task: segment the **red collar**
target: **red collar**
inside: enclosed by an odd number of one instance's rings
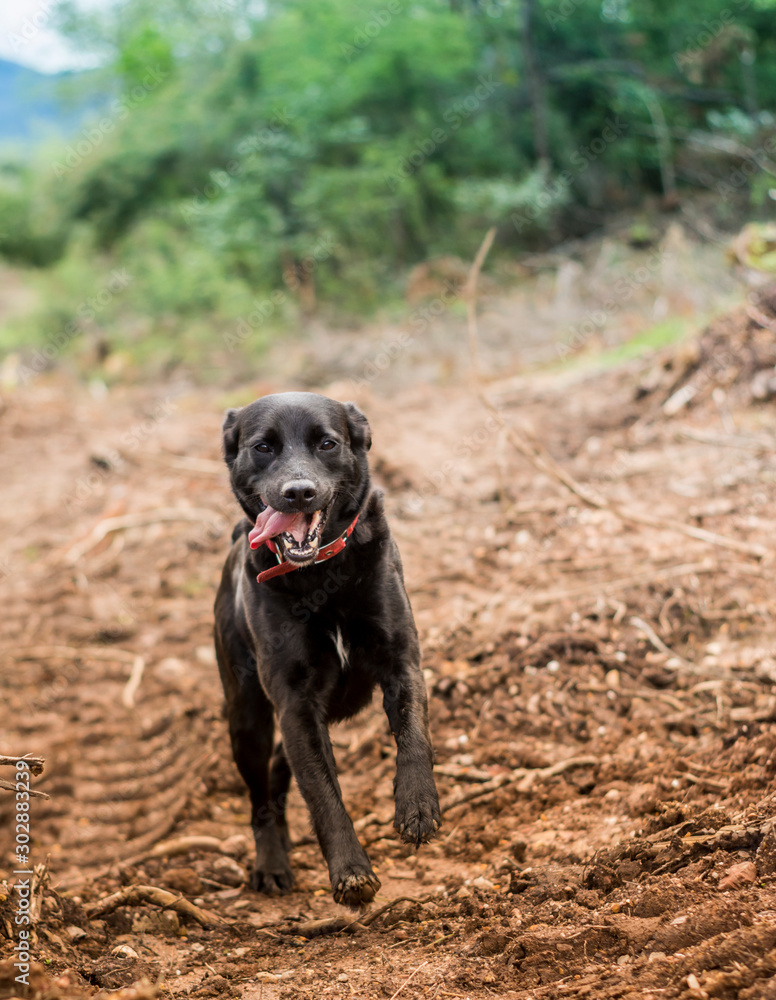
[[[284,575],[303,567],[290,562],[283,561],[277,546],[272,539],[268,539],[265,543],[269,550],[275,554],[278,560],[278,564],[260,573],[257,577],[257,582],[261,583],[276,576]],[[350,536],[353,532],[360,515],[360,511],[344,533],[332,542],[320,549],[314,560],[314,564],[322,562],[336,555],[344,549]]]

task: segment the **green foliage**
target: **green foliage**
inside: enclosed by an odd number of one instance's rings
[[[116,70],[126,87],[143,86],[149,67],[153,67],[162,77],[168,77],[172,74],[174,67],[173,49],[171,40],[167,38],[151,23],[145,23],[135,31],[125,43],[116,62]]]
[[[66,246],[66,231],[64,221],[45,192],[36,186],[34,175],[30,169],[16,162],[0,166],[0,253],[9,259],[19,263],[41,267],[52,263],[58,259]]]
[[[127,0],[83,16],[63,3],[69,33],[111,59],[105,89],[114,96],[86,137],[56,159],[60,168],[0,175],[0,209],[7,234],[0,247],[7,258],[40,267],[73,257],[79,270],[93,253],[134,275],[131,302],[139,321],[117,326],[116,338],[147,339],[154,330],[181,344],[237,322],[274,291],[281,297],[269,324],[295,323],[307,288],[319,307],[357,313],[394,298],[409,267],[436,254],[472,255],[487,227],[499,225],[498,247],[513,253],[580,228],[579,218],[592,218],[673,185],[727,185],[720,197],[748,195],[750,180],[729,179],[738,159],[773,138],[776,91],[775,0],[492,0],[488,3],[390,0],[369,7],[352,0],[189,0]],[[759,166],[752,187],[761,204],[770,204]],[[698,157],[689,141],[700,134],[715,154]]]

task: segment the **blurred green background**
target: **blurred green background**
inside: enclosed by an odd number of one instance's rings
[[[209,357],[216,348],[234,358],[260,356],[270,339],[287,336],[311,321],[354,325],[370,317],[402,318],[409,274],[422,262],[449,257],[470,261],[489,226],[499,227],[489,266],[507,282],[497,265],[596,232],[618,213],[632,212],[631,242],[650,244],[654,219],[675,215],[692,200],[715,232],[735,233],[747,221],[771,218],[776,190],[776,0],[377,0],[370,4],[344,0],[128,0],[84,10],[64,2],[56,6],[56,26],[79,48],[94,55],[95,68],[23,83],[59,130],[29,128],[7,107],[0,157],[0,282],[16,282],[18,302],[1,318],[0,349],[38,364],[75,350],[89,331],[91,366],[121,351],[140,365],[173,366],[182,358]]]

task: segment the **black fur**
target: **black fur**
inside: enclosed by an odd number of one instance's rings
[[[368,422],[358,408],[310,392],[270,395],[225,416],[224,450],[233,490],[247,517],[236,526],[215,604],[215,646],[223,685],[234,759],[250,791],[256,856],[251,886],[265,892],[287,891],[294,884],[288,860],[289,840],[284,808],[291,775],[297,779],[328,867],[335,900],[355,908],[371,900],[380,885],[342,802],[327,725],[355,714],[370,701],[374,687],[381,686],[384,706],[396,742],[395,825],[404,840],[419,845],[437,831],[440,818],[417,633],[403,581],[401,561],[385,517],[381,493],[371,488],[367,458],[371,440]],[[331,508],[321,544],[327,544],[342,534],[360,510],[360,519],[344,551],[328,560],[258,584],[256,575],[277,562],[265,546],[251,551],[247,536],[265,502],[277,510]],[[309,483],[316,500],[289,500],[288,482]],[[273,715],[282,737],[273,751]],[[334,447],[319,448],[323,441],[334,441]]]

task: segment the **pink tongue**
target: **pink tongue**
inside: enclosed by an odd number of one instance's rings
[[[256,549],[269,539],[274,537],[284,532],[290,532],[297,542],[303,543],[308,529],[308,516],[303,513],[282,513],[268,506],[258,516],[254,527],[248,535],[251,548]]]

